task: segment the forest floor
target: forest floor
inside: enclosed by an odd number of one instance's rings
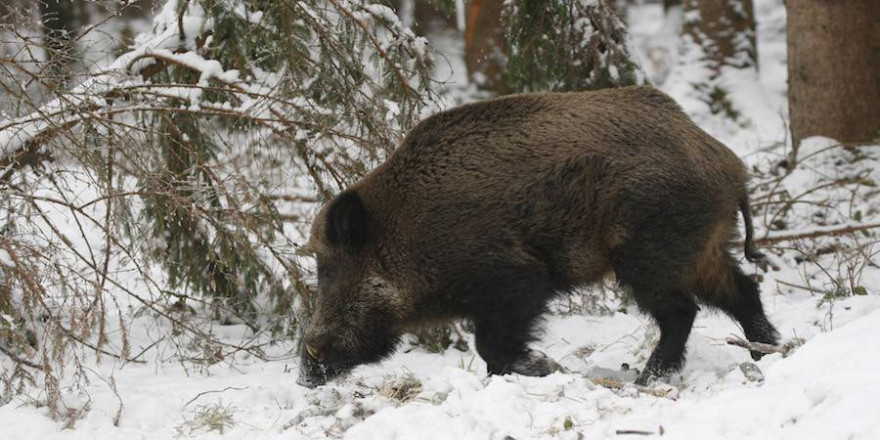
[[[741,329],[725,316],[705,310],[700,313],[688,343],[687,365],[670,383],[645,389],[632,386],[633,372],[621,369],[622,364],[641,367],[658,337],[650,319],[612,297],[591,303],[601,290],[588,291],[556,304],[537,347],[558,361],[566,370],[541,379],[513,375],[489,377],[467,334],[464,346],[434,353],[408,343],[382,364],[359,367],[348,377],[311,391],[295,384],[299,366],[290,346],[269,347],[266,361],[244,354],[210,365],[197,366],[168,360],[161,343],[145,355],[146,364],[122,363],[111,358],[86,359],[88,387],[63,390],[71,408],[87,408],[70,416],[71,424],[50,419],[47,408],[31,404],[42,396],[19,397],[0,408],[0,440],[47,439],[75,440],[196,438],[203,439],[345,438],[356,439],[591,439],[657,436],[674,439],[880,439],[880,349],[880,270],[870,262],[856,266],[827,253],[809,262],[784,249],[773,255],[774,269],[763,272],[762,297],[768,315],[785,340],[803,342],[791,355],[771,354],[754,363],[764,378],[746,377],[740,365],[752,362],[747,350],[726,344],[727,337],[741,335]],[[702,127],[734,149],[752,167],[765,170],[785,154],[786,134],[784,11],[781,0],[756,1],[761,70],[730,79],[731,100],[741,109],[742,118],[737,124],[712,115],[684,86],[701,75],[681,66],[645,65],[653,80],[675,97]],[[849,152],[837,150],[820,138],[809,143],[804,151],[815,154],[807,166],[779,183],[795,193],[835,173],[858,172],[864,178],[880,178],[871,147],[856,161]],[[644,58],[652,51],[667,50],[659,5],[636,8],[631,19],[632,39]],[[130,317],[132,353],[138,353],[169,331],[148,316]],[[461,80],[461,50],[450,36],[438,36],[434,42],[450,61],[442,70],[454,80]],[[793,210],[786,230],[805,234],[824,230],[808,221],[813,213]],[[229,340],[247,340],[249,330],[235,325],[215,328]],[[870,197],[852,197],[847,208],[871,215]],[[758,213],[758,238],[767,235],[767,213]],[[837,198],[832,189],[810,193],[811,200]],[[751,264],[743,265],[750,272],[759,270]],[[826,227],[850,224],[843,220]]]

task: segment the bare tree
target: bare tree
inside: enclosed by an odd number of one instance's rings
[[[797,146],[802,139],[815,135],[827,136],[845,143],[859,143],[877,139],[880,128],[880,3],[876,0],[853,0],[845,2],[821,0],[799,0],[788,3],[788,43],[789,102],[792,138],[796,156]]]

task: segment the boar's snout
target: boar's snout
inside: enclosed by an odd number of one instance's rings
[[[297,380],[297,384],[310,388],[314,388],[318,386],[323,385],[330,379],[330,375],[326,366],[321,364],[319,361],[309,355],[308,353],[304,352],[301,357],[300,374]]]
[[[322,385],[348,371],[350,368],[342,363],[339,356],[328,356],[333,349],[331,338],[327,335],[307,337],[303,346],[301,356],[300,373],[297,383],[300,385],[312,388]]]

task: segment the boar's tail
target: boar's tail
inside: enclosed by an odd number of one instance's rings
[[[739,207],[744,219],[745,231],[745,235],[744,252],[746,259],[752,262],[763,262],[766,258],[762,252],[758,251],[754,243],[754,234],[749,202],[747,193],[740,200]]]

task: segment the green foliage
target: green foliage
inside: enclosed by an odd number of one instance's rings
[[[730,99],[728,90],[722,86],[716,83],[711,84],[703,83],[695,83],[694,87],[701,95],[708,106],[711,113],[717,115],[719,114],[733,121],[741,121],[741,114],[736,108]]]
[[[504,19],[508,36],[507,83],[511,90],[517,92],[590,90],[646,83],[645,75],[632,59],[628,46],[625,26],[612,10],[599,0],[554,0],[543,2],[536,2],[525,0],[513,0],[505,3]]]
[[[185,87],[191,92],[160,95],[163,111],[141,116],[140,122],[149,128],[148,147],[136,173],[144,202],[143,219],[152,228],[147,249],[166,268],[170,295],[186,300],[192,293],[209,300],[216,318],[259,328],[257,301],[268,298],[277,315],[292,317],[293,297],[285,285],[285,274],[298,292],[306,287],[303,274],[292,257],[281,255],[277,248],[286,226],[269,194],[276,188],[289,187],[290,171],[310,178],[310,185],[324,198],[353,181],[384,158],[396,145],[431,98],[431,60],[426,41],[400,25],[390,8],[365,1],[335,0],[286,0],[253,4],[245,1],[171,1],[157,19],[156,30],[176,29],[180,51],[189,58],[171,56],[157,72],[138,71],[150,76],[151,86]],[[229,167],[229,161],[241,161],[244,156],[249,163],[245,169]],[[234,140],[249,140],[242,146]],[[145,99],[129,94],[128,99]]]

